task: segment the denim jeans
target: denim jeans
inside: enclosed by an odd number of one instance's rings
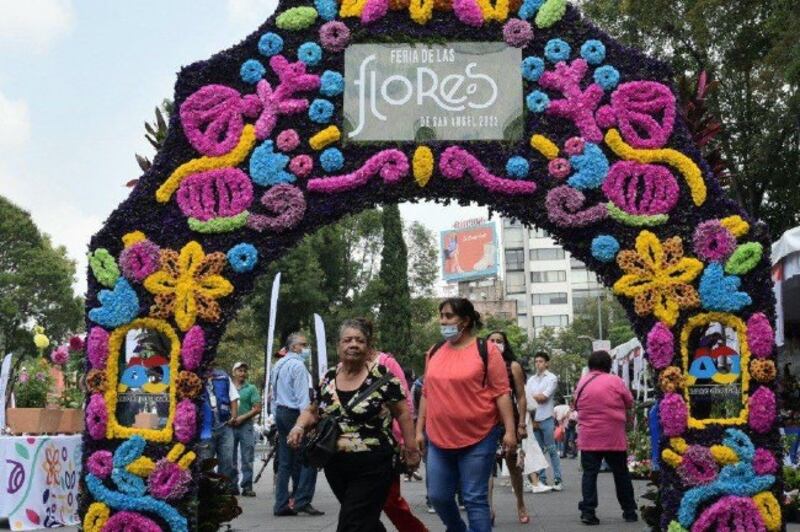
[[[277,406],[275,419],[278,431],[278,449],[277,454],[278,474],[275,489],[275,496],[274,513],[288,508],[290,495],[289,490],[289,481],[292,480],[294,503],[294,509],[302,508],[311,502],[315,489],[317,474],[316,469],[302,465],[300,461],[300,451],[291,448],[287,443],[287,438],[290,431],[300,414],[300,410]]]
[[[231,485],[235,490],[236,478],[236,471],[233,464],[233,455],[234,451],[233,444],[233,428],[227,425],[225,425],[213,431],[211,439],[201,441],[199,447],[199,456],[201,461],[216,457],[218,465],[217,470],[218,473],[227,477],[231,481]]]
[[[238,469],[241,474],[241,478],[239,485],[242,491],[247,491],[252,490],[253,484],[253,470],[255,439],[254,425],[251,420],[233,428],[234,440],[234,444],[233,461],[234,467]],[[240,461],[241,456],[241,465],[239,465]]]
[[[636,514],[636,505],[631,478],[627,466],[627,453],[623,451],[581,451],[581,465],[583,470],[582,479],[582,500],[579,504],[579,508],[582,512],[594,514],[598,504],[597,487],[597,478],[603,459],[607,462],[613,473],[617,499],[625,515]]]
[[[431,443],[428,450],[427,475],[429,479],[429,498],[439,517],[446,527],[447,532],[491,532],[491,514],[488,499],[488,483],[493,467],[500,430],[495,426],[484,439],[469,447],[458,449],[441,449]],[[456,502],[456,489],[460,486],[469,521],[469,530],[462,520]]]
[[[560,482],[562,478],[559,453],[554,438],[555,421],[552,416],[544,420],[538,422],[540,428],[534,429],[534,435],[538,444],[545,455],[549,457],[553,472],[555,482]],[[543,469],[537,473],[540,481],[544,484],[547,482],[546,469]]]

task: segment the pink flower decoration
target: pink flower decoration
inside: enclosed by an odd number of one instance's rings
[[[611,105],[600,108],[597,114],[598,124],[604,128],[611,128],[616,124],[626,142],[636,148],[660,148],[666,144],[673,130],[676,113],[675,98],[668,86],[652,81],[635,81],[621,84],[611,95]]]
[[[529,22],[519,19],[509,19],[503,27],[503,36],[505,41],[511,46],[521,48],[526,46],[534,37],[534,32]]]
[[[99,478],[104,479],[111,475],[113,468],[113,456],[111,452],[106,450],[97,450],[87,459],[87,468],[90,473]]]
[[[580,137],[572,137],[566,141],[564,148],[565,154],[572,156],[576,156],[582,154],[584,150],[585,146],[585,141]]]
[[[683,456],[683,460],[677,470],[678,473],[687,485],[693,486],[710,483],[716,478],[718,471],[718,467],[716,462],[713,457],[709,448],[699,445],[691,445]]]
[[[122,273],[127,279],[140,282],[160,268],[160,248],[155,244],[148,240],[142,240],[122,250],[120,254],[120,262]]]
[[[480,185],[492,192],[507,195],[517,195],[532,194],[538,186],[534,182],[508,179],[496,176],[489,172],[486,168],[476,157],[466,150],[457,146],[450,146],[443,151],[440,157],[439,164],[442,175],[449,179],[459,179],[468,174]]]
[[[668,437],[674,437],[679,436],[684,433],[687,427],[688,411],[685,402],[677,393],[672,392],[664,395],[659,407],[659,416],[664,434]]]
[[[253,200],[253,187],[250,177],[238,168],[221,168],[193,174],[182,181],[177,194],[177,202],[184,215],[202,221],[208,221],[218,218],[231,217],[241,214],[250,206]]]
[[[350,32],[347,26],[343,23],[339,21],[329,21],[321,26],[319,32],[320,40],[322,47],[328,51],[335,52],[341,52],[346,48],[350,41]]]
[[[152,520],[136,512],[122,511],[111,516],[102,528],[102,532],[161,532],[162,528]]]
[[[765,527],[758,508],[750,497],[724,496],[703,511],[691,527],[692,532],[713,532],[732,531],[766,532]]]
[[[291,151],[297,148],[300,142],[299,136],[296,130],[292,129],[288,129],[281,132],[277,137],[277,146],[280,151],[287,152]]]
[[[771,430],[776,418],[777,413],[776,400],[774,393],[767,387],[761,386],[751,396],[749,402],[749,425],[755,432],[763,434]]]
[[[282,232],[292,228],[299,224],[305,214],[306,206],[305,196],[298,187],[286,184],[280,184],[269,189],[261,198],[261,203],[268,211],[276,215],[270,216],[258,214],[252,214],[248,217],[247,226],[259,232],[266,230],[273,232]]]
[[[567,185],[563,185],[554,188],[548,192],[545,203],[550,221],[561,227],[583,227],[597,223],[607,217],[607,210],[605,204],[598,204],[588,208],[583,208],[587,199],[582,192]]]
[[[184,133],[192,146],[200,153],[210,156],[220,156],[232,150],[238,144],[244,125],[243,116],[246,106],[239,92],[227,86],[214,84],[204,86],[188,97],[180,107],[180,117]]]
[[[762,313],[755,313],[747,320],[747,338],[751,353],[758,358],[767,358],[772,354],[774,345],[774,332],[768,318]]]
[[[92,328],[87,339],[87,356],[92,368],[99,369],[104,369],[108,355],[108,340],[109,336],[108,332],[98,326]]]
[[[736,247],[736,238],[719,220],[707,220],[696,227],[693,237],[694,250],[698,257],[708,262],[723,262],[733,253]]]
[[[194,371],[199,367],[203,357],[205,346],[205,337],[203,329],[197,325],[193,325],[185,335],[181,348],[181,359],[183,367],[188,370]]]
[[[275,55],[270,60],[269,64],[279,79],[279,84],[273,89],[272,85],[265,79],[260,80],[256,86],[256,95],[261,103],[261,112],[255,124],[256,134],[259,141],[269,137],[277,122],[279,116],[302,113],[309,107],[309,100],[292,97],[298,92],[316,90],[320,85],[320,79],[318,75],[306,74],[306,64],[300,61],[291,64],[283,55]]]
[[[606,196],[618,207],[629,214],[638,215],[652,215],[665,214],[672,210],[678,201],[679,193],[679,187],[676,179],[668,169],[662,166],[650,164],[644,164],[634,161],[618,161],[612,165],[606,179],[602,185],[602,189]]]
[[[316,178],[308,181],[308,190],[311,191],[331,194],[354,189],[362,186],[368,182],[371,177],[379,174],[385,183],[396,183],[409,173],[410,167],[407,156],[402,151],[395,149],[386,149],[370,157],[360,168],[349,174],[324,178]]]
[[[80,336],[74,335],[69,339],[69,349],[72,351],[82,351],[84,348],[84,341]]]
[[[289,165],[290,171],[298,177],[305,177],[309,175],[313,168],[313,158],[308,155],[305,154],[296,156],[292,159]]]
[[[179,499],[185,495],[188,490],[191,480],[191,473],[187,470],[181,468],[175,463],[163,458],[157,462],[155,467],[148,479],[148,483],[150,494],[158,499],[171,500]]]
[[[756,449],[753,461],[753,466],[754,470],[757,475],[762,475],[775,474],[778,468],[778,464],[773,454],[766,449],[762,448]]]
[[[194,438],[196,431],[196,408],[192,401],[188,399],[184,399],[177,404],[174,422],[174,430],[175,438],[182,443],[188,443]]]
[[[647,335],[647,352],[650,363],[658,370],[664,369],[669,366],[674,355],[674,337],[672,332],[666,324],[662,322],[657,322]]]
[[[106,439],[106,434],[108,415],[105,401],[101,393],[94,393],[91,397],[86,410],[86,425],[87,431],[92,438],[96,440]]]
[[[69,359],[68,347],[65,345],[60,346],[51,353],[51,361],[55,364],[59,365],[63,365],[67,363]]]
[[[561,158],[557,158],[552,160],[548,164],[548,170],[549,174],[555,178],[559,179],[563,179],[567,177],[570,173],[572,169],[570,163],[567,159]]]
[[[482,26],[484,22],[483,14],[479,6],[475,0],[453,0],[452,4],[453,10],[457,18],[463,23],[469,26],[478,27]]]
[[[553,71],[545,71],[540,78],[539,83],[542,87],[561,92],[565,99],[551,100],[546,112],[551,115],[558,116],[573,121],[578,128],[582,137],[591,142],[598,143],[603,142],[603,134],[595,121],[594,112],[604,95],[604,89],[596,83],[592,83],[585,89],[581,89],[581,82],[588,70],[588,63],[583,59],[575,59],[568,66],[566,62],[559,62]]]
[[[379,20],[385,16],[389,9],[389,0],[367,0],[367,1],[362,11],[360,19],[363,24],[368,24]]]

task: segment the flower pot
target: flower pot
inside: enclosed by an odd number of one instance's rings
[[[6,412],[6,422],[12,434],[53,434],[78,433],[84,431],[84,415],[82,409],[38,408],[9,408]]]

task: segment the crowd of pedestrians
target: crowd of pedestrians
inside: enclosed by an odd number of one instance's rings
[[[633,487],[627,467],[626,427],[631,418],[633,398],[621,379],[610,374],[611,358],[604,350],[591,353],[587,373],[576,386],[570,403],[558,402],[558,378],[549,369],[550,357],[545,351],[534,353],[531,375],[527,376],[504,331],[493,331],[484,337],[477,336],[483,325],[470,300],[450,297],[438,305],[442,339],[426,352],[424,373],[417,378],[405,373],[396,359],[376,346],[372,322],[362,318],[346,320],[340,328],[337,344],[338,361],[314,387],[308,367],[311,352],[305,334],[292,333],[270,375],[269,415],[277,430],[273,516],[323,515],[312,505],[319,467],[340,505],[337,532],[382,531],[381,512],[402,532],[423,532],[428,529],[414,514],[401,492],[401,478],[422,478],[415,470],[424,462],[428,512],[437,514],[447,532],[491,531],[496,517],[491,498],[495,476],[507,469],[521,524],[531,523],[523,492],[563,491],[561,460],[579,457],[583,472],[579,520],[587,525],[597,524],[597,475],[604,462],[612,471],[624,520],[637,521]],[[232,368],[233,380],[220,368],[209,371],[204,389],[200,457],[217,457],[219,472],[234,480],[232,493],[253,497],[254,421],[262,411],[258,388],[248,381],[248,365],[238,361]],[[552,469],[552,483],[546,469]]]

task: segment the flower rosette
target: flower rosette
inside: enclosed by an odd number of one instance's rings
[[[157,498],[167,500],[174,500],[182,498],[188,490],[192,479],[190,471],[179,466],[180,465],[165,458],[157,462],[154,469],[148,478],[148,484],[150,493]]]
[[[681,464],[678,466],[677,471],[682,480],[686,485],[695,486],[710,483],[715,479],[719,470],[716,462],[713,457],[709,448],[701,445],[690,445],[683,455]]]
[[[749,413],[748,422],[750,426],[755,432],[763,434],[769,431],[772,427],[776,420],[777,412],[776,398],[773,392],[765,386],[760,386],[751,396],[749,402]]]
[[[103,397],[100,393],[93,393],[86,408],[86,426],[88,434],[95,440],[100,440],[105,438],[107,429],[108,419],[108,413],[106,403]]]
[[[176,408],[174,427],[175,439],[183,443],[189,443],[195,436],[197,428],[197,415],[196,408],[193,402],[187,398],[179,402]]]
[[[202,390],[202,380],[194,373],[190,371],[181,371],[178,375],[176,381],[176,396],[179,400],[184,399],[193,399],[197,397]]]
[[[688,411],[687,406],[680,394],[674,393],[666,393],[659,404],[659,418],[665,435],[669,437],[674,437],[682,435],[686,431],[688,418]]]
[[[659,383],[662,391],[666,393],[677,392],[681,390],[685,387],[685,381],[683,373],[681,369],[672,365],[662,371],[659,377]]]

